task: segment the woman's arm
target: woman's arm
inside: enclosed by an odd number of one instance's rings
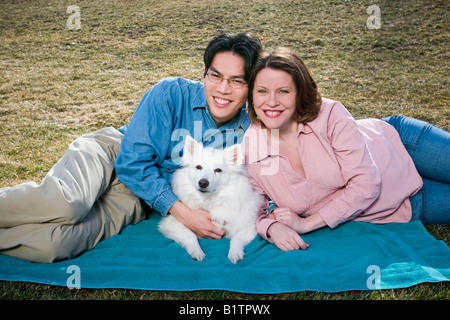
[[[357,123],[341,103],[335,103],[328,114],[327,121],[327,139],[333,151],[335,157],[341,169],[341,173],[344,180],[344,187],[336,192],[336,196],[326,203],[322,208],[318,209],[318,213],[329,227],[334,228],[343,222],[351,220],[362,213],[374,203],[379,196],[381,185],[381,177],[377,167],[373,160],[366,143],[364,135],[359,128]]]
[[[321,228],[327,226],[325,222],[318,212],[315,213],[305,218],[301,217],[294,212],[288,208],[276,208],[273,212],[273,218],[277,221],[286,225],[290,227],[298,233],[300,234],[304,234]]]

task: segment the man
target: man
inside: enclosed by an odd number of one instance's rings
[[[145,94],[129,125],[120,129],[106,128],[79,138],[72,143],[66,153],[49,172],[40,185],[28,183],[0,190],[0,253],[38,262],[51,262],[74,257],[94,247],[98,242],[118,233],[127,225],[137,223],[146,218],[145,207],[149,207],[165,215],[169,213],[201,237],[218,239],[225,233],[213,224],[208,212],[190,209],[180,202],[170,189],[171,175],[178,168],[184,137],[188,134],[208,145],[220,147],[241,141],[249,122],[244,105],[248,95],[247,78],[261,48],[259,40],[247,33],[220,34],[210,42],[204,53],[205,70],[203,83],[177,78],[163,80]]]

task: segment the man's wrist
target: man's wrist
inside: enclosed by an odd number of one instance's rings
[[[184,205],[181,201],[177,201],[169,210],[168,212],[174,216],[177,220],[185,216],[188,210],[189,210],[187,206]]]

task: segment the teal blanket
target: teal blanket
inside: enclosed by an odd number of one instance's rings
[[[418,221],[402,224],[377,225],[361,222],[349,222],[333,230],[325,228],[302,237],[311,246],[305,251],[282,252],[273,245],[258,237],[246,247],[244,259],[234,266],[227,258],[229,240],[200,239],[200,243],[207,257],[203,262],[193,261],[182,248],[172,241],[165,238],[157,231],[158,215],[152,215],[150,219],[124,229],[122,233],[102,242],[94,249],[74,259],[50,264],[29,262],[0,254],[0,280],[33,282],[63,286],[89,288],[127,288],[131,289],[187,291],[196,290],[223,290],[247,293],[269,294],[310,290],[328,292],[356,290],[386,289],[407,287],[423,282],[450,281],[450,249],[445,242],[435,240]]]

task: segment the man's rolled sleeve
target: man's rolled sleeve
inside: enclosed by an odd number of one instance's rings
[[[170,189],[163,192],[159,195],[154,203],[154,210],[160,212],[163,216],[167,215],[167,214],[169,210],[179,199]]]

